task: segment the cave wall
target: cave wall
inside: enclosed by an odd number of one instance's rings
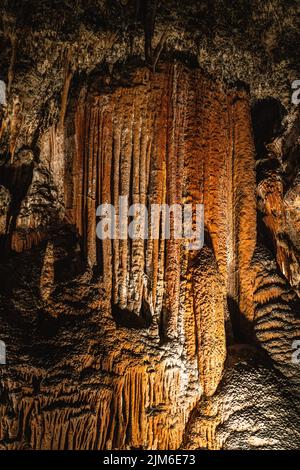
[[[65,208],[62,220],[71,225],[76,232],[82,256],[88,266],[98,272],[98,309],[108,308],[107,317],[117,325],[136,329],[168,351],[173,347],[180,348],[199,383],[181,416],[175,416],[178,422],[173,437],[168,434],[163,438],[155,429],[151,439],[139,435],[143,417],[144,403],[137,398],[139,392],[133,389],[141,387],[141,395],[149,396],[150,403],[157,401],[156,395],[162,393],[166,415],[173,412],[169,393],[176,393],[181,378],[173,367],[166,373],[164,361],[159,358],[153,386],[149,380],[149,373],[142,365],[148,346],[141,344],[141,357],[136,366],[128,369],[124,359],[120,366],[110,365],[112,371],[123,376],[115,391],[116,397],[106,398],[107,406],[103,404],[103,397],[97,396],[99,419],[102,423],[113,422],[116,428],[92,430],[101,434],[101,439],[84,445],[110,446],[143,445],[144,441],[160,448],[179,445],[189,410],[197,395],[214,393],[222,376],[226,352],[225,321],[230,329],[231,322],[226,298],[231,294],[240,308],[240,315],[251,321],[253,306],[243,304],[243,295],[249,282],[248,271],[255,243],[255,198],[254,155],[250,118],[249,97],[245,91],[227,91],[197,71],[192,71],[181,65],[166,65],[154,74],[145,68],[135,71],[128,85],[106,93],[97,82],[85,96],[80,90],[72,111],[66,118],[64,134],[60,125],[55,129],[50,129],[41,139],[41,159],[47,155],[43,163],[47,165]],[[164,240],[161,233],[157,240],[98,240],[96,236],[96,209],[100,203],[112,203],[117,207],[120,195],[128,195],[131,201],[144,204],[205,203],[205,228],[209,245],[204,252],[186,250],[181,240]],[[41,299],[51,305],[51,315],[56,316],[54,295],[55,275],[53,244],[50,239],[46,244],[39,283]],[[45,448],[64,445],[67,433],[57,445],[40,434],[32,420],[28,428],[32,446]],[[144,304],[150,310],[152,329],[150,334],[143,321]],[[28,250],[41,240],[32,235],[31,246],[18,246],[16,251]],[[31,234],[35,234],[34,219],[30,213],[26,222]],[[250,179],[240,179],[238,175],[245,166]],[[129,411],[119,408],[118,400],[128,401]],[[232,271],[241,273],[231,284],[230,277]],[[135,431],[128,429],[128,413]],[[36,179],[34,169],[31,187]],[[231,185],[224,191],[227,180]],[[17,222],[15,231],[20,230]]]
[[[70,220],[77,228],[88,263],[93,266],[103,262],[103,273],[112,284],[114,302],[126,309],[140,311],[143,296],[152,303],[158,316],[164,301],[169,317],[166,321],[171,336],[176,335],[180,288],[180,275],[187,275],[181,265],[181,242],[170,240],[165,244],[158,240],[149,240],[146,245],[140,241],[103,241],[101,245],[96,238],[96,209],[100,203],[113,203],[118,212],[119,196],[127,196],[132,203],[150,204],[203,203],[205,208],[205,226],[223,278],[227,294],[232,296],[240,306],[243,315],[251,321],[254,314],[243,298],[243,290],[247,290],[248,272],[255,244],[255,195],[254,150],[250,119],[249,100],[246,92],[226,93],[221,86],[213,83],[198,72],[189,71],[181,65],[161,66],[159,73],[151,74],[146,68],[135,72],[128,87],[120,87],[116,92],[89,96],[77,106],[75,118],[76,124],[76,153],[73,158],[73,181],[67,180],[66,188],[73,188],[73,199]],[[192,252],[185,261],[188,266],[198,254]],[[229,279],[229,271],[238,273],[238,279]],[[156,230],[149,224],[149,234]]]
[[[294,341],[300,338],[299,301],[299,111],[287,105],[285,81],[296,77],[297,61],[281,43],[281,33],[267,6],[250,3],[249,14],[256,22],[237,24],[236,38],[232,44],[234,13],[229,6],[207,2],[173,14],[170,31],[164,27],[170,22],[167,6],[158,6],[158,12],[133,10],[133,2],[122,2],[122,7],[99,1],[82,6],[80,0],[73,11],[61,14],[62,30],[52,22],[63,12],[46,1],[31,9],[27,1],[28,15],[19,16],[12,2],[3,9],[0,58],[7,87],[7,105],[0,107],[0,279],[1,338],[7,345],[7,366],[1,366],[0,397],[0,449],[168,449],[297,448],[300,437],[299,410],[299,365],[291,362]],[[204,248],[190,252],[179,239],[163,240],[161,229],[157,240],[99,240],[96,236],[96,209],[100,203],[111,203],[118,207],[119,196],[127,196],[133,203],[182,203],[204,204]],[[293,42],[294,27],[289,26],[295,10],[277,3],[277,14]],[[192,16],[200,21],[203,35],[200,41]],[[225,8],[222,23],[219,19],[221,6]],[[273,85],[265,78],[273,71]]]

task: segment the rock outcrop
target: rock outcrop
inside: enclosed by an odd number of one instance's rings
[[[67,2],[28,1],[19,10],[14,1],[1,5],[0,76],[7,83],[5,101],[0,106],[0,340],[6,343],[7,365],[0,365],[0,449],[293,449],[298,447],[300,430],[299,403],[300,372],[297,349],[300,344],[299,287],[300,283],[299,242],[299,113],[287,99],[286,81],[295,79],[299,64],[294,56],[297,7],[279,0],[229,6],[227,2],[196,2],[76,1],[73,10]],[[175,213],[170,214],[170,236],[165,238],[165,218],[157,205],[192,205],[192,222],[195,229],[196,205],[204,205],[203,242],[188,249],[193,237],[175,237]],[[123,200],[146,208],[148,237],[132,239],[127,232],[128,224],[144,225],[145,219],[134,213],[114,226],[114,237],[97,237],[104,214],[98,207],[111,205],[118,217]],[[289,30],[288,43],[283,42],[283,29]],[[274,84],[266,79],[273,73]]]

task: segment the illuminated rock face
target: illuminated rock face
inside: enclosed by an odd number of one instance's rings
[[[205,228],[217,263],[225,293],[232,296],[240,306],[241,314],[251,321],[253,317],[253,308],[248,294],[250,281],[248,271],[255,245],[255,193],[254,154],[250,120],[248,98],[245,92],[226,92],[196,71],[189,71],[182,66],[163,66],[160,72],[153,74],[144,68],[133,74],[130,87],[120,87],[116,91],[87,97],[76,106],[76,152],[73,158],[73,180],[70,176],[66,188],[73,193],[67,196],[72,202],[69,210],[70,218],[78,229],[87,261],[91,266],[101,264],[105,278],[112,287],[113,301],[122,307],[139,313],[143,297],[152,303],[155,314],[159,315],[163,305],[167,313],[164,326],[166,337],[176,337],[178,333],[178,320],[181,290],[180,279],[188,275],[189,267],[198,254],[182,254],[183,245],[175,240],[150,240],[146,242],[122,240],[100,242],[95,238],[96,226],[95,212],[99,203],[112,203],[118,212],[119,196],[127,196],[132,203],[150,204],[201,203],[205,208]],[[149,234],[155,230],[149,225]]]
[[[101,265],[107,290],[112,292],[112,302],[142,317],[143,301],[150,305],[154,320],[159,324],[161,338],[175,339],[181,336],[192,356],[196,347],[198,351],[199,371],[205,393],[211,394],[215,391],[222,373],[225,356],[225,321],[229,322],[226,295],[238,306],[240,317],[252,322],[253,314],[249,268],[255,244],[256,228],[254,157],[248,98],[245,92],[226,92],[197,71],[190,71],[179,65],[167,65],[154,75],[145,68],[135,72],[128,87],[122,87],[113,92],[95,94],[80,101],[76,110],[76,152],[73,158],[73,178],[66,186],[72,193],[67,199],[72,202],[68,212],[82,239],[82,246],[89,265]],[[200,203],[205,206],[205,228],[212,252],[202,260],[196,252],[184,253],[183,244],[177,240],[150,240],[146,241],[106,240],[101,243],[95,238],[96,226],[95,211],[100,203],[113,204],[118,214],[119,196],[126,196],[134,203],[146,204],[149,209],[151,204]],[[149,223],[149,234],[154,230]]]
[[[8,278],[16,271],[12,285],[3,289],[4,306],[9,314],[3,316],[3,338],[7,343],[11,366],[3,371],[0,436],[0,448],[65,449],[173,449],[181,446],[189,448],[230,448],[230,429],[219,435],[218,426],[230,418],[235,395],[228,384],[233,353],[229,351],[229,369],[225,367],[226,343],[251,340],[254,334],[278,370],[290,379],[297,381],[297,368],[285,366],[292,349],[291,341],[300,337],[298,322],[290,301],[295,301],[282,275],[276,272],[276,289],[268,285],[268,276],[275,276],[276,264],[266,251],[256,246],[256,185],[254,167],[255,155],[248,93],[243,90],[225,89],[198,70],[190,70],[179,64],[164,64],[154,73],[145,68],[136,69],[127,81],[109,85],[96,80],[88,93],[83,87],[71,101],[69,111],[58,127],[52,126],[39,139],[40,157],[38,163],[17,156],[5,167],[3,180],[12,181],[28,175],[26,192],[20,195],[8,187],[19,206],[14,212],[8,201],[1,215],[1,233],[7,246],[17,253],[1,270]],[[119,196],[128,196],[132,203],[150,204],[204,203],[205,219],[205,246],[199,251],[187,251],[179,240],[109,240],[100,241],[96,236],[96,208],[101,203],[112,203],[118,211]],[[247,381],[257,386],[258,400],[263,400],[261,383],[266,375],[271,384],[273,375],[263,367],[252,374],[247,365],[242,377],[240,401],[236,410],[242,413],[249,396]],[[250,434],[248,447],[272,447],[274,441],[258,441]],[[9,338],[15,333],[10,314],[23,322],[13,346]],[[270,213],[277,199],[270,198],[269,193],[263,199]],[[15,222],[6,233],[2,219],[8,215]],[[277,302],[279,296],[281,304],[267,313],[271,303]],[[280,315],[283,310],[288,311],[288,326]],[[257,357],[248,353],[243,365]],[[270,385],[273,396],[279,393],[275,385]],[[234,370],[234,383],[239,384],[238,373]],[[250,431],[252,423],[248,418],[245,425]],[[20,158],[22,174],[17,164]],[[295,199],[291,191],[289,202]]]

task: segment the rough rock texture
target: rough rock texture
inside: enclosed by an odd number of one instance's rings
[[[299,168],[299,109],[290,104],[290,80],[299,79],[299,57],[296,53],[300,4],[291,1],[237,2],[235,6],[224,0],[204,2],[93,1],[59,2],[6,1],[1,4],[0,55],[0,80],[6,81],[6,104],[0,106],[0,338],[7,345],[7,365],[0,368],[0,449],[67,449],[298,448],[300,431],[299,398],[300,369],[294,344],[300,337],[299,296],[300,275]],[[150,204],[204,203],[205,247],[188,252],[183,241],[174,238],[172,223],[170,240],[162,240],[162,214],[155,217],[159,237],[145,241],[125,239],[98,240],[96,209],[100,203],[110,203],[119,211],[119,196],[128,196],[130,203]]]
[[[278,376],[271,370],[269,365],[254,349],[243,345],[232,347],[229,351],[230,359],[226,365],[226,371],[220,387],[213,397],[202,400],[192,413],[185,432],[185,436],[181,447],[185,449],[205,449],[246,450],[283,450],[298,449],[300,436],[299,427],[299,397],[295,398],[289,382]]]
[[[266,118],[273,108],[272,125],[277,126],[281,116],[278,110],[278,104],[271,101],[256,104],[257,108],[266,108],[260,112],[263,116],[259,122],[261,129],[256,129],[257,139],[257,145],[258,191],[260,216],[267,230],[267,233],[272,240],[272,248],[276,255],[277,262],[282,272],[300,296],[299,285],[299,232],[300,228],[299,219],[299,153],[300,149],[299,144],[300,117],[298,109],[285,118],[285,126],[280,133],[272,133],[268,135],[266,128]],[[258,112],[254,110],[254,115]]]

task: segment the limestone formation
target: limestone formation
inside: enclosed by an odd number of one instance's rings
[[[5,341],[7,364],[0,366],[0,450],[145,449],[295,449],[299,447],[300,319],[299,315],[300,253],[299,108],[291,105],[289,82],[298,78],[300,56],[296,54],[299,5],[281,0],[243,2],[158,2],[87,0],[52,2],[27,0],[0,4],[0,78],[6,85],[5,103],[0,103],[0,341]],[[100,205],[111,205],[119,217],[123,199],[146,208],[148,237],[132,239],[127,232],[128,224],[142,223],[135,214],[116,222],[115,237],[99,239]],[[170,213],[169,237],[164,236],[168,228],[160,206],[191,204],[193,229],[196,225],[196,205],[204,205],[204,244],[188,250],[190,239],[176,238],[175,213]]]

